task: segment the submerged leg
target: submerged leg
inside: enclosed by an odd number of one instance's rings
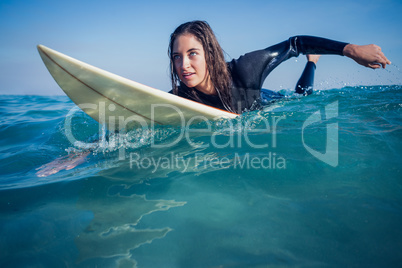
[[[316,63],[317,63],[320,56],[321,55],[307,55],[307,57],[308,61],[300,78],[297,83],[295,90],[295,92],[299,94],[308,95],[312,93],[313,89],[314,79],[314,75],[316,67]]]

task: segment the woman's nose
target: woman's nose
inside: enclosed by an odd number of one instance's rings
[[[188,67],[189,67],[190,63],[189,65],[190,62],[188,57],[183,57],[182,60],[182,68],[184,69]]]

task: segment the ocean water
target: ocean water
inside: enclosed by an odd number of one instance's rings
[[[75,106],[67,97],[27,96],[0,96],[0,267],[402,267],[402,229],[402,86],[361,86],[320,91],[303,98],[290,97],[273,103],[261,110],[246,113],[236,119],[205,122],[190,126],[187,130],[168,126],[133,130],[126,133],[103,135],[103,128],[81,111],[70,113]],[[68,133],[81,143],[71,144]]]

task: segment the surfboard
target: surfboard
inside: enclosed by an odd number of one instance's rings
[[[46,67],[57,83],[72,101],[86,113],[101,124],[106,124],[109,130],[130,129],[137,127],[146,127],[155,124],[161,125],[184,126],[202,121],[224,118],[233,118],[239,115],[193,101],[144,85],[109,72],[73,58],[42,45],[37,45],[38,51]]]

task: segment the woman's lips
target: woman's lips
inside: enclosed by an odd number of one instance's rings
[[[188,79],[192,78],[193,77],[195,73],[184,73],[182,74],[183,78]]]

